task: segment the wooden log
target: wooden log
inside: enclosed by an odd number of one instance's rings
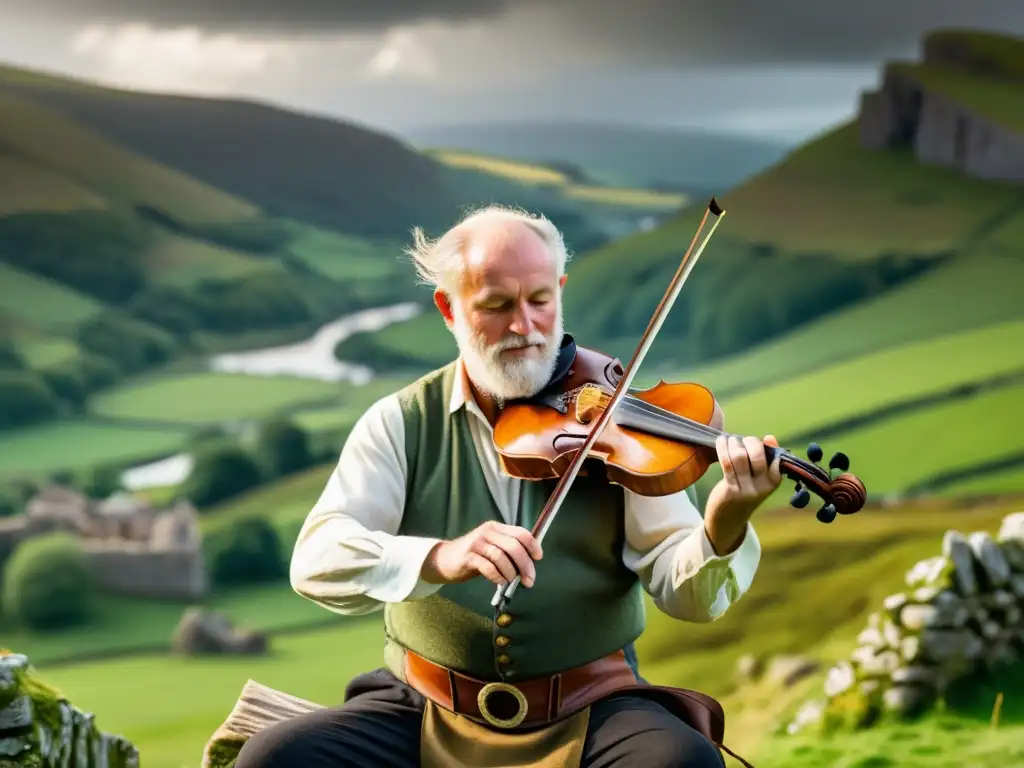
[[[203,755],[202,768],[231,768],[244,743],[256,733],[270,726],[297,716],[319,710],[322,706],[268,687],[250,679],[245,685],[232,711],[206,744]]]

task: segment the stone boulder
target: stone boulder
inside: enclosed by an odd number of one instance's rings
[[[38,768],[138,768],[140,761],[137,749],[123,737],[100,732],[94,723],[94,715],[78,709],[36,677],[26,656],[0,649],[0,766],[31,766]]]
[[[232,626],[231,622],[221,614],[198,608],[189,608],[184,612],[172,637],[172,653],[177,655],[264,654],[268,649],[268,636],[264,633]]]
[[[995,674],[1024,659],[1024,512],[1006,516],[998,533],[947,531],[941,540],[941,553],[910,566],[905,576],[906,589],[884,598],[879,611],[870,614],[851,654],[826,672],[823,697],[807,703],[785,727],[790,734],[827,719],[865,726],[885,716],[913,717],[933,707],[953,685],[973,679],[979,673]]]

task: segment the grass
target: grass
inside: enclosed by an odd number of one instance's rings
[[[145,261],[150,275],[157,281],[168,285],[190,286],[200,281],[212,279],[225,280],[247,276],[257,272],[275,271],[280,272],[284,270],[279,261],[273,258],[258,258],[243,252],[177,235],[167,234],[146,254]]]
[[[46,336],[19,341],[17,345],[18,349],[29,368],[38,370],[72,361],[78,357],[80,353],[78,346],[73,342],[65,338],[53,336]]]
[[[763,706],[742,708],[739,703],[751,693],[737,687],[730,673],[740,655],[796,653],[828,661],[849,652],[867,613],[901,585],[904,572],[916,561],[938,553],[945,529],[996,531],[1002,516],[1016,509],[1015,504],[1003,503],[963,510],[952,505],[919,505],[890,510],[870,510],[828,528],[785,512],[760,514],[755,523],[764,547],[762,565],[751,591],[720,620],[708,625],[680,624],[649,609],[648,629],[638,645],[643,672],[652,682],[686,686],[730,701],[726,743],[750,759],[761,750],[753,724],[763,725],[780,716],[793,695],[770,696]],[[195,765],[206,739],[226,716],[247,678],[323,704],[338,703],[351,676],[381,665],[382,629],[378,616],[359,620],[344,620],[336,627],[273,638],[273,653],[266,658],[176,659],[157,655],[55,667],[40,664],[41,675],[78,705],[96,713],[104,729],[123,733],[137,744],[147,767],[160,768]],[[36,657],[33,644],[12,648]],[[775,747],[755,764],[761,765],[781,747]],[[150,631],[135,623],[133,633]],[[155,689],[162,692],[155,700],[148,694]],[[296,606],[305,601],[294,595]]]
[[[942,472],[971,468],[1024,452],[1024,385],[997,390],[966,399],[888,419],[883,422],[829,436],[825,451],[840,450],[851,456],[851,470],[863,480],[872,494],[903,491],[931,480]]]
[[[89,657],[94,654],[109,654],[168,649],[174,630],[184,610],[191,605],[202,605],[226,615],[233,621],[254,629],[276,631],[305,628],[320,622],[330,622],[331,615],[295,593],[287,582],[251,585],[244,588],[212,594],[199,601],[148,600],[126,596],[103,595],[97,604],[97,612],[89,624],[58,632],[31,632],[0,620],[5,646],[29,649],[33,662],[41,666]]]
[[[945,493],[952,496],[956,495],[963,496],[995,494],[1024,494],[1024,467],[1015,467],[995,472],[974,476],[945,486]]]
[[[201,522],[203,533],[208,534],[238,520],[253,517],[262,517],[268,520],[284,535],[287,548],[292,546],[294,536],[323,490],[335,465],[331,463],[303,471],[271,485],[251,491],[206,511]]]
[[[850,122],[791,153],[785,160],[723,196],[720,201],[729,212],[727,231],[751,242],[768,242],[790,252],[824,252],[847,258],[873,257],[881,253],[936,253],[961,245],[993,218],[1024,205],[1024,194],[1019,185],[970,178],[953,169],[918,163],[910,150],[897,149],[881,151],[860,148],[856,124]]]
[[[271,414],[302,403],[320,401],[339,396],[343,385],[317,380],[285,376],[258,376],[213,372],[199,372],[148,378],[99,393],[91,402],[91,410],[97,415],[117,419],[197,424],[267,417]]]
[[[33,163],[0,149],[0,179],[18,179],[18,184],[5,184],[0,187],[0,216],[5,216],[33,212],[61,213],[89,209],[101,209],[107,206],[103,197],[50,169]]]
[[[182,446],[186,438],[186,433],[171,426],[164,428],[147,428],[95,423],[84,420],[67,420],[46,423],[13,430],[6,430],[0,443],[0,477],[45,474],[60,469],[76,469],[172,454]]]
[[[1017,373],[1024,375],[1024,359],[1018,352],[1024,348],[1024,319],[957,333],[879,351],[763,386],[753,391],[722,400],[727,420],[733,428],[758,434],[775,430],[780,435],[800,434],[812,428],[867,414],[889,405],[944,393],[964,385],[981,383],[1002,375]],[[981,426],[995,426],[987,422]]]
[[[104,308],[99,302],[59,283],[18,269],[0,262],[0,310],[30,325],[44,329],[48,328],[69,329],[97,315]]]
[[[899,62],[889,65],[895,72],[917,82],[927,90],[941,95],[976,114],[1012,131],[1024,131],[1024,87],[1020,82],[1001,77],[980,75],[947,66],[930,63],[923,64],[904,62]]]
[[[171,216],[190,223],[237,220],[255,215],[258,210],[248,203],[174,170],[126,150],[50,110],[0,90],[0,143],[10,148],[26,161],[52,169],[72,182],[105,198],[127,202],[142,203],[161,209]],[[7,180],[5,186],[18,186],[16,178]]]
[[[353,280],[380,279],[395,275],[401,266],[403,244],[397,243],[377,242],[313,227],[303,226],[300,234],[289,247],[289,252],[310,268],[329,278],[341,280]]]
[[[738,355],[685,370],[665,374],[668,379],[697,380],[718,392],[762,387],[792,377],[824,369],[831,365],[883,350],[1020,318],[1024,313],[1020,286],[1024,284],[1024,261],[985,252],[961,256],[895,289],[838,311]],[[651,384],[658,379],[639,372],[637,379]]]

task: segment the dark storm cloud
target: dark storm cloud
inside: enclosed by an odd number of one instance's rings
[[[448,22],[489,17],[506,10],[511,0],[35,0],[33,8],[59,18],[98,22],[141,21],[163,26],[195,25],[218,31],[266,31],[312,33],[335,33],[340,30],[378,29],[396,24],[428,20]]]
[[[70,22],[146,21],[161,26],[196,25],[210,30],[283,34],[317,34],[365,31],[420,21],[483,21],[491,26],[495,35],[512,34],[520,41],[525,56],[538,49],[572,56],[581,49],[610,63],[654,64],[784,62],[866,62],[889,56],[916,53],[921,34],[931,27],[969,26],[1024,34],[1024,0],[717,0],[419,0],[36,0],[31,7]]]

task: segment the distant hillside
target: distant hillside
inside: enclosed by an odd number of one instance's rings
[[[741,182],[779,160],[791,146],[785,144],[684,129],[664,129],[642,126],[566,122],[470,124],[409,129],[402,134],[415,145],[425,148],[453,148],[543,163],[559,161],[577,164],[603,183],[702,194],[719,192]]]
[[[22,69],[0,68],[0,271],[0,355],[0,428],[88,410],[91,396],[123,379],[169,365],[197,364],[212,353],[304,338],[322,323],[363,308],[429,298],[401,253],[413,225],[437,235],[469,206],[498,202],[545,213],[559,226],[577,256],[674,213],[685,199],[641,189],[612,189],[598,183],[538,184],[485,157],[467,162],[424,154],[389,136],[354,125],[249,102],[134,93]]]

